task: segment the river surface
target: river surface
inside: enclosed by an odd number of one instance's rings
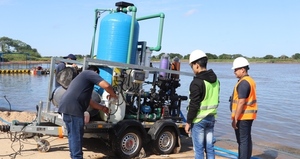
[[[252,128],[253,142],[258,144],[280,148],[289,147],[300,150],[300,76],[300,64],[275,64],[255,63],[250,65],[249,74],[255,79],[257,86],[257,97],[259,109],[257,118],[254,122]],[[49,75],[36,76],[28,74],[0,74],[0,107],[11,108],[16,110],[29,111],[35,111],[35,106],[41,101],[47,101],[47,94]],[[235,136],[231,124],[229,105],[228,99],[232,92],[237,79],[231,69],[231,63],[209,63],[207,66],[215,71],[221,83],[220,101],[217,120],[215,127],[215,137],[235,140]],[[181,85],[177,90],[178,95],[188,95],[189,91],[189,85],[192,79],[192,76],[186,76],[180,75]],[[193,72],[187,63],[181,63],[181,71],[188,72]],[[182,104],[182,111],[186,116],[186,108],[189,102],[185,101]],[[154,67],[158,67],[159,63],[153,63]],[[150,81],[150,77],[147,79]]]

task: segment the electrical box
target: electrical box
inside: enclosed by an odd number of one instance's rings
[[[143,83],[145,79],[145,71],[137,70],[132,70],[131,74],[132,82],[137,83]]]

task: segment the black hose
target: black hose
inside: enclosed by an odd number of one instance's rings
[[[5,100],[8,102],[9,106],[9,110],[11,111],[11,105],[7,98],[6,99],[6,95],[4,95]]]

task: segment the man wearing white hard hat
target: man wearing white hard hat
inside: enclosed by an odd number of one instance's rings
[[[237,141],[238,145],[238,159],[250,159],[252,154],[252,144],[251,129],[254,119],[256,119],[257,111],[256,84],[254,80],[250,77],[248,73],[249,67],[249,63],[247,59],[243,57],[237,57],[233,62],[233,68],[235,76],[239,79],[233,90],[233,94],[230,99],[231,105],[231,109],[232,127],[234,128]]]
[[[217,113],[217,108],[219,103],[219,99],[220,83],[216,75],[212,69],[207,70],[207,63],[208,59],[206,55],[203,51],[199,50],[194,50],[190,55],[189,59],[189,63],[195,75],[190,85],[189,106],[188,105],[187,122],[185,128],[186,133],[191,133],[194,149],[195,159],[204,159],[204,149],[206,153],[206,159],[215,159],[213,132],[214,134],[214,129],[215,117]]]

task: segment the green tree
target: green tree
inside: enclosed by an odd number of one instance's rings
[[[157,56],[158,59],[162,59],[160,58],[165,54],[167,54],[163,52],[161,53]]]
[[[277,58],[281,59],[288,59],[289,57],[285,55],[282,55]]]
[[[300,59],[300,53],[294,53],[296,54],[292,55],[292,58],[295,59]]]
[[[244,57],[243,55],[239,54],[233,54],[232,57],[232,59],[234,59],[238,57]],[[247,57],[245,57],[245,58],[246,58]]]
[[[171,60],[172,59],[175,57],[179,57],[177,58],[182,59],[183,56],[181,54],[177,53],[170,53],[168,54]]]
[[[183,59],[189,59],[190,54],[188,54],[184,56]]]
[[[218,56],[214,54],[208,53],[206,53],[206,54],[209,60],[210,59],[218,59]]]
[[[29,45],[19,40],[15,40],[7,37],[1,37],[0,40],[1,48],[2,52],[12,54],[5,57],[9,58],[11,60],[22,60],[25,58],[20,58],[23,57],[25,56],[23,55],[29,56],[32,61],[32,59],[41,58],[41,56],[37,49],[33,48]],[[25,59],[26,60],[26,57]]]
[[[221,54],[219,57],[219,59],[233,59],[233,56],[229,54]]]
[[[262,58],[264,59],[274,59],[274,56],[272,55],[267,55]]]

